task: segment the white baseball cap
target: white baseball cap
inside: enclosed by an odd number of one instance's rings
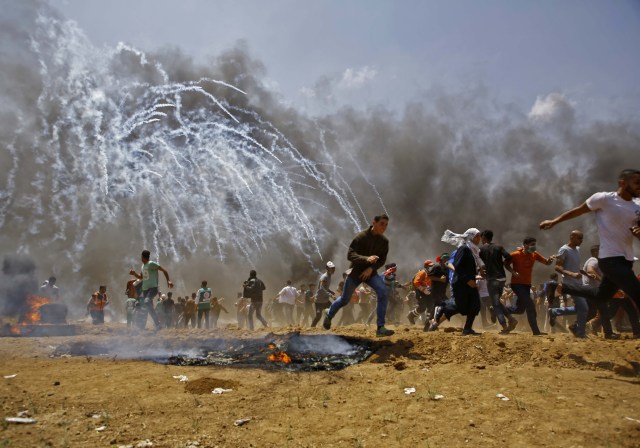
[[[326,263],[326,267],[329,268],[335,268],[335,264],[331,261],[329,261]]]

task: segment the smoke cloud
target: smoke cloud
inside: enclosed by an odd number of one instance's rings
[[[445,229],[462,232],[470,227],[492,228],[496,241],[513,251],[526,235],[536,236],[545,256],[555,252],[574,227],[585,230],[585,248],[597,241],[590,216],[545,234],[537,230],[538,223],[584,201],[592,192],[614,190],[617,172],[635,162],[640,140],[640,124],[630,120],[594,121],[582,115],[578,103],[559,92],[541,95],[528,111],[498,101],[481,85],[460,92],[426,91],[400,111],[379,107],[364,110],[348,108],[313,118],[281,103],[265,84],[267,68],[241,42],[202,67],[176,47],[145,54],[122,43],[116,48],[96,48],[76,25],[61,18],[43,2],[10,2],[0,20],[1,79],[0,134],[0,253],[29,255],[36,260],[39,278],[55,274],[65,300],[82,307],[97,284],[108,284],[114,297],[122,294],[130,267],[139,267],[139,253],[147,248],[173,276],[177,297],[193,291],[206,278],[216,294],[232,299],[250,270],[255,268],[273,295],[290,279],[296,284],[313,282],[328,259],[335,261],[339,271],[347,268],[346,251],[353,235],[381,211],[389,214],[390,261],[398,262],[400,278],[410,278],[426,259],[451,249],[439,241]],[[316,89],[327,99],[340,83],[320,81]],[[351,83],[374,74],[370,71],[349,74]]]
[[[23,306],[28,296],[36,293],[38,287],[38,283],[35,276],[35,264],[28,256],[10,255],[4,258],[2,265],[2,271],[0,275],[0,315],[7,315],[16,316],[23,310]]]

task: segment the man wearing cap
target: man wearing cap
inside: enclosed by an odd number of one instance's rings
[[[385,265],[389,247],[389,241],[384,235],[388,225],[389,218],[385,213],[374,217],[372,223],[367,229],[360,232],[353,239],[349,247],[347,257],[351,264],[351,269],[345,282],[343,293],[330,307],[325,313],[323,327],[327,330],[331,328],[331,320],[340,309],[349,303],[351,296],[358,285],[364,282],[373,288],[377,296],[377,325],[376,336],[382,337],[391,335],[395,332],[384,327],[388,301],[388,297],[383,278],[375,271]]]
[[[501,334],[507,334],[515,328],[518,322],[508,311],[500,299],[502,295],[506,281],[505,267],[509,272],[513,273],[510,265],[505,266],[511,259],[511,254],[505,250],[503,246],[493,243],[493,230],[484,230],[482,233],[482,245],[480,249],[480,257],[485,264],[487,288],[491,302],[492,309],[492,313],[491,317],[493,322],[497,319],[502,328]]]
[[[599,192],[594,194],[579,206],[565,212],[553,219],[543,221],[539,224],[540,229],[547,230],[560,223],[593,211],[595,214],[600,242],[600,249],[598,265],[603,275],[596,299],[606,339],[618,339],[620,335],[613,333],[606,304],[611,299],[618,289],[622,290],[635,301],[636,305],[640,306],[640,282],[634,274],[633,267],[634,256],[633,249],[633,243],[634,237],[640,240],[640,170],[634,169],[625,169],[618,175],[618,189],[613,192]]]
[[[431,297],[434,304],[434,308],[432,316],[435,316],[437,310],[448,298],[446,294],[449,283],[449,270],[447,267],[447,263],[450,259],[450,255],[447,251],[436,258],[436,263],[428,269],[429,280],[431,281]],[[430,322],[427,318],[424,327],[424,331],[428,331]]]
[[[332,274],[335,272],[335,264],[331,261],[326,262],[326,271],[321,276],[318,283],[318,286],[315,297],[315,309],[316,313],[310,327],[315,327],[320,320],[322,316],[323,311],[331,306],[330,298],[335,296],[335,294],[330,288]]]
[[[414,309],[410,311],[407,317],[411,325],[415,325],[415,319],[422,314],[425,310],[429,313],[426,319],[427,322],[433,314],[435,305],[434,300],[431,295],[431,280],[429,279],[428,270],[435,265],[432,260],[425,260],[423,264],[423,268],[418,271],[415,275],[412,282],[415,290],[417,305]]]
[[[387,291],[388,305],[386,316],[388,320],[395,323],[399,323],[399,314],[404,304],[398,293],[398,289],[404,289],[404,287],[397,279],[397,263],[393,262],[385,265],[385,271],[382,276]]]

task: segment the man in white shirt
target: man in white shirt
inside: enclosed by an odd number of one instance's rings
[[[298,296],[298,292],[295,287],[292,286],[291,280],[287,280],[286,285],[277,295],[278,301],[282,306],[285,316],[288,325],[294,325],[294,319],[293,315],[295,303]]]
[[[601,315],[605,338],[616,339],[620,336],[613,333],[610,322],[607,303],[618,289],[622,290],[640,306],[640,282],[633,273],[633,237],[640,239],[640,170],[634,169],[626,169],[621,172],[618,179],[618,189],[614,192],[605,192],[595,193],[582,204],[566,212],[551,220],[545,220],[540,223],[540,228],[544,230],[550,229],[557,224],[594,211],[600,239],[599,267],[603,274],[602,281],[597,296],[597,305]]]

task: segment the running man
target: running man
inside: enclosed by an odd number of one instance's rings
[[[367,283],[377,294],[377,327],[376,336],[382,337],[393,335],[394,331],[384,327],[388,300],[387,290],[382,277],[375,272],[385,264],[389,248],[389,241],[384,235],[389,223],[389,218],[385,213],[374,217],[371,226],[367,229],[360,232],[354,237],[349,247],[347,258],[351,263],[351,269],[346,279],[342,295],[335,301],[325,313],[323,327],[327,330],[331,328],[331,321],[339,309],[345,306],[349,303],[353,293],[360,283]]]
[[[165,276],[169,289],[173,288],[173,284],[170,280],[169,273],[156,262],[154,261],[150,261],[150,251],[144,250],[141,254],[141,261],[143,263],[140,274],[131,268],[130,275],[142,280],[142,288],[145,306],[147,309],[154,322],[156,330],[160,330],[161,326],[159,319],[155,311],[153,301],[158,292],[158,271],[161,271]]]
[[[634,255],[633,250],[633,237],[640,239],[640,169],[625,169],[618,175],[618,187],[616,191],[595,193],[579,206],[565,212],[553,219],[542,221],[539,226],[541,230],[547,230],[562,222],[569,220],[590,212],[594,212],[600,241],[600,248],[598,264],[603,276],[596,298],[596,304],[600,312],[605,338],[616,339],[620,336],[613,333],[609,319],[608,302],[619,288],[623,291],[640,307],[640,280],[634,275],[633,268]]]
[[[536,239],[532,237],[526,237],[523,242],[523,246],[510,254],[511,258],[505,261],[505,267],[512,272],[511,281],[511,288],[513,292],[517,297],[516,306],[507,310],[512,314],[521,314],[526,311],[528,323],[532,331],[533,335],[542,335],[537,323],[537,317],[536,306],[531,297],[532,275],[534,264],[536,261],[549,266],[556,258],[555,254],[546,259],[536,249]]]

